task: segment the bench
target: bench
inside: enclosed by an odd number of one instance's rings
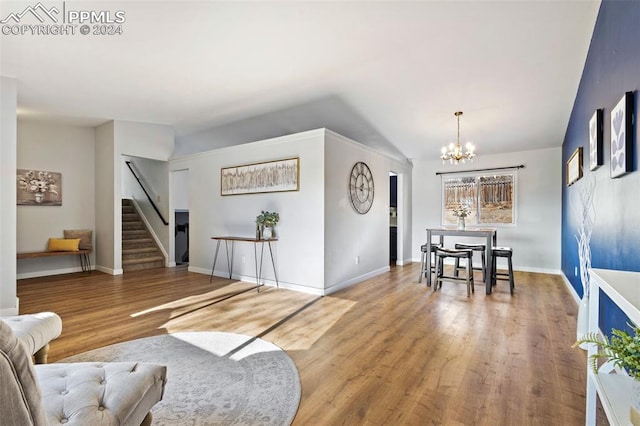
[[[17,259],[28,259],[48,257],[59,256],[74,255],[78,255],[80,259],[81,267],[83,272],[91,272],[91,264],[89,255],[93,251],[89,249],[82,249],[77,251],[49,251],[31,252],[27,252],[17,253]]]

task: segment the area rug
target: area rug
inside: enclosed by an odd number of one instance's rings
[[[183,332],[140,339],[104,347],[67,358],[60,362],[108,361],[129,361],[152,362],[167,365],[167,381],[163,399],[152,410],[154,425],[290,425],[299,406],[301,390],[298,372],[293,361],[282,349],[273,344],[260,339],[238,334],[218,332]]]

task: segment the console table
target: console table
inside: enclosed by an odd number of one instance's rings
[[[210,279],[210,283],[212,281],[221,241],[224,241],[226,250],[227,259],[227,263],[229,271],[229,279],[233,278],[232,277],[233,262],[235,242],[248,242],[254,244],[254,255],[256,274],[256,289],[259,292],[262,269],[264,249],[264,244],[267,243],[269,250],[275,277],[276,285],[279,288],[276,266],[275,265],[271,243],[279,240],[277,238],[267,239],[269,240],[249,237],[225,236],[210,237],[217,242]],[[260,243],[261,247],[259,267],[258,264],[257,247]],[[231,243],[231,256],[229,250],[229,243]]]
[[[599,301],[600,291],[606,294],[629,318],[634,324],[640,324],[640,272],[634,272],[614,270],[590,269],[589,318],[588,332],[600,332],[598,323],[599,315]],[[587,366],[586,417],[585,424],[589,426],[596,424],[596,400],[598,395],[610,424],[615,425],[630,425],[629,414],[633,379],[623,374],[609,374],[602,368],[599,373],[594,373],[589,362]],[[588,356],[594,354],[598,349],[596,344],[588,344]]]
[[[438,228],[427,228],[427,247],[426,266],[425,270],[428,271],[427,276],[427,286],[431,285],[431,243],[432,236],[439,236],[441,246],[443,246],[445,236],[476,237],[485,238],[486,242],[486,248],[485,252],[486,260],[486,266],[487,270],[485,275],[486,281],[486,294],[491,294],[492,288],[491,278],[492,274],[492,247],[497,245],[497,228],[467,228],[463,230],[447,227],[440,227]],[[419,282],[422,278],[422,273],[419,280]]]

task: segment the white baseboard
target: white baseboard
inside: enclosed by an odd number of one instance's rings
[[[384,267],[370,272],[348,280],[341,283],[336,284],[324,289],[324,295],[328,295],[361,282],[374,277],[390,271],[389,265]]]
[[[386,272],[390,270],[390,266],[386,266],[377,270],[371,272],[334,285],[326,289],[311,287],[293,283],[279,281],[279,288],[284,289],[292,290],[304,293],[321,296],[330,294]],[[254,276],[246,276],[233,274],[232,279],[255,284],[256,280]],[[188,271],[202,274],[210,276],[212,271],[204,268],[189,266]],[[214,277],[228,278],[228,273],[225,271],[214,271]],[[276,287],[276,282],[272,279],[263,279],[264,284],[268,286]]]
[[[96,265],[94,269],[107,274],[112,275],[122,275],[123,273],[123,269],[115,269],[104,267],[105,266]]]
[[[568,279],[564,273],[560,273],[561,276],[568,290],[573,297],[577,305],[578,304],[580,303],[580,298],[577,293],[575,289]]]
[[[284,289],[292,290],[300,292],[322,296],[324,293],[323,289],[314,288],[297,284],[279,281],[279,288]],[[254,276],[246,276],[234,274],[231,279],[254,284],[255,286],[256,280]],[[211,271],[204,268],[189,266],[187,271],[197,273],[209,276],[211,275]],[[228,279],[228,273],[225,271],[214,271],[214,276]],[[276,287],[276,283],[275,280],[269,279],[263,279],[264,284],[271,287]]]

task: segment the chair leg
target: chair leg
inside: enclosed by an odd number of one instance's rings
[[[467,261],[467,295],[469,298],[470,294],[475,292],[474,286],[473,267],[472,258],[468,258]]]
[[[492,286],[496,286],[497,282],[497,259],[495,255],[493,255],[492,258],[492,276],[490,277]]]
[[[482,268],[482,272],[483,282],[486,282],[486,265],[485,252],[483,251],[481,251],[482,259],[481,258]]]
[[[34,355],[35,363],[38,364],[46,364],[47,362],[48,353],[49,349],[49,344],[46,344],[46,345],[39,349]]]
[[[151,426],[152,422],[152,414],[150,411],[145,417],[142,422],[140,426]]]
[[[421,282],[423,275],[424,271],[425,273],[426,261],[425,252],[422,252],[421,259],[421,267],[419,275],[419,279],[418,282]],[[426,274],[425,275],[426,277]]]
[[[442,286],[442,278],[444,274],[444,267],[443,258],[441,257],[436,256],[436,280],[434,286],[434,291],[435,291]]]
[[[508,258],[508,267],[510,286],[510,292],[512,296],[514,292],[514,279],[513,275],[512,260],[510,255]]]
[[[459,269],[460,265],[459,262],[459,258],[456,257],[455,259],[454,272],[454,276],[457,277],[459,276]]]

